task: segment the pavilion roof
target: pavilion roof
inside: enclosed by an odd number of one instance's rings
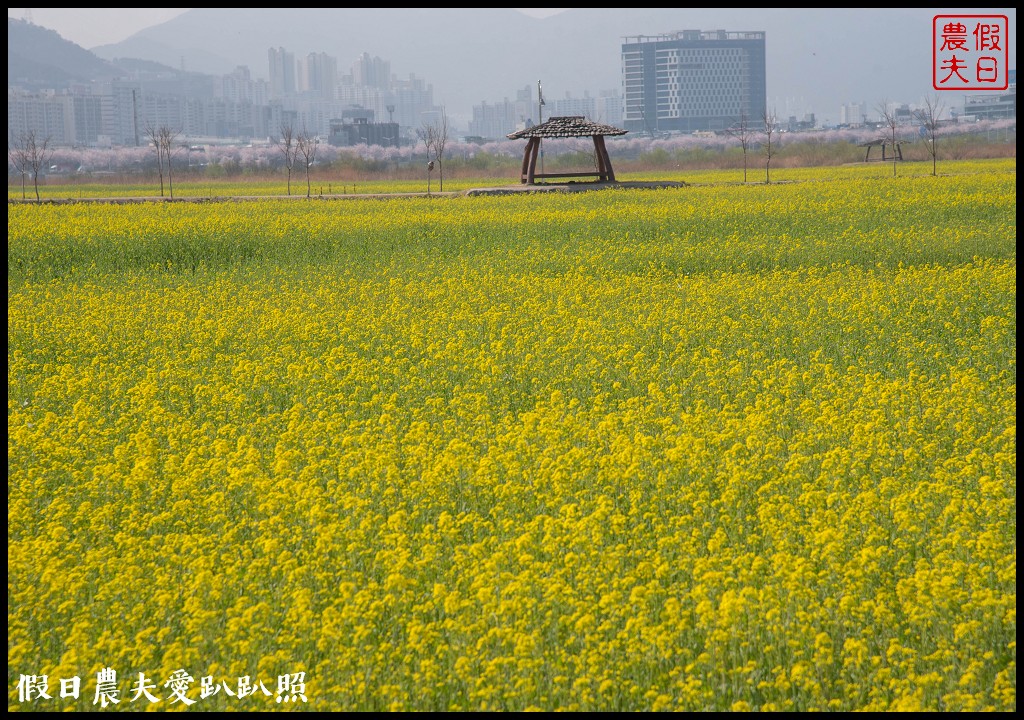
[[[872,147],[886,145],[892,145],[893,143],[891,139],[886,137],[881,137],[876,139],[861,143],[857,146],[862,147]],[[902,144],[903,140],[897,139],[895,144]]]
[[[556,116],[543,123],[506,135],[510,139],[537,138],[562,138],[585,137],[612,135],[624,135],[629,131],[609,125],[596,123],[588,120],[583,116]]]

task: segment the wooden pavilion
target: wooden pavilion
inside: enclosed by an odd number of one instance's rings
[[[595,177],[594,182],[615,182],[615,176],[603,137],[623,135],[629,131],[609,125],[601,124],[590,121],[581,116],[556,116],[541,124],[506,135],[510,139],[528,139],[523,158],[521,173],[521,184],[534,184],[537,179],[585,177]],[[547,173],[537,172],[537,160],[542,140],[546,138],[580,138],[592,137],[594,142],[597,167],[596,171]]]
[[[858,145],[866,148],[865,162],[869,161],[872,148],[880,146],[882,154],[881,161],[887,161],[886,150],[889,148],[897,160],[903,161],[902,150],[902,141],[898,140],[894,143],[890,140],[886,138],[874,140]]]

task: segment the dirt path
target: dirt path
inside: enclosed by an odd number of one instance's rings
[[[170,203],[186,202],[190,203],[235,202],[265,200],[320,201],[363,199],[384,199],[421,197],[448,198],[465,196],[508,195],[525,193],[584,192],[600,190],[637,188],[658,189],[686,187],[688,183],[676,181],[650,182],[579,182],[527,185],[523,184],[478,188],[448,192],[380,193],[315,195],[308,197],[304,195],[215,196],[191,196],[171,198],[154,196],[138,197],[46,198],[37,201],[35,198],[8,198],[8,204],[56,204],[89,203],[126,204],[159,202]]]

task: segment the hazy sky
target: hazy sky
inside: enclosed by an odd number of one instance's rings
[[[30,19],[34,24],[54,30],[64,38],[87,49],[124,40],[142,29],[165,22],[190,9],[188,8],[63,8],[39,9],[8,8],[8,16],[20,19]],[[533,17],[546,17],[566,10],[557,9],[516,8],[522,12]]]

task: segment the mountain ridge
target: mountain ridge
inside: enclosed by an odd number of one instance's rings
[[[98,77],[114,77],[119,71],[116,65],[103,59],[74,43],[63,38],[55,31],[31,23],[25,20],[8,17],[8,85],[24,83],[39,87],[50,84],[60,89],[76,82],[87,82]]]

